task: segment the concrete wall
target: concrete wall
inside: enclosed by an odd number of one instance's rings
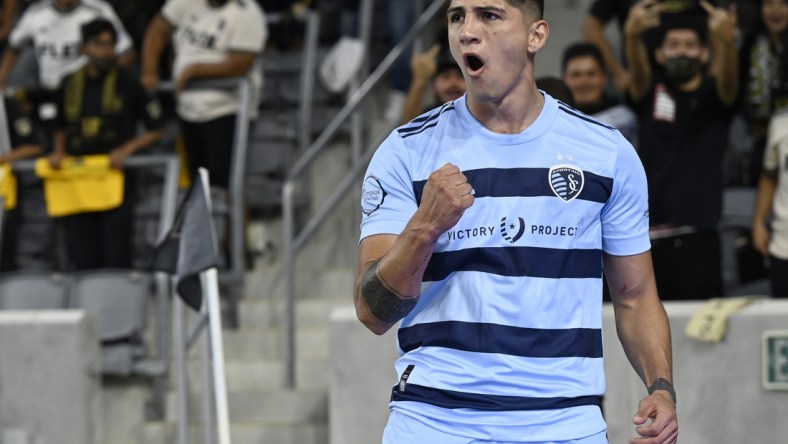
[[[30,312],[16,311],[0,312],[0,444],[100,444],[101,428],[101,382],[99,374],[101,360],[96,320],[81,311],[40,311]]]
[[[731,318],[726,338],[719,344],[705,343],[686,337],[684,331],[691,315],[701,307],[702,303],[680,302],[666,304],[673,334],[674,368],[680,426],[680,442],[696,444],[736,444],[785,442],[788,434],[788,391],[766,391],[762,388],[761,369],[761,339],[763,330],[788,329],[788,301],[763,300],[755,303]],[[390,395],[390,388],[397,380],[392,368],[396,356],[394,335],[392,331],[381,337],[374,336],[357,321],[352,307],[342,307],[332,313],[331,337],[330,444],[367,444],[379,442],[388,414],[386,406]],[[645,394],[645,388],[630,366],[616,337],[612,309],[606,306],[604,317],[604,341],[608,389],[605,402],[610,442],[614,444],[626,443],[634,431],[631,421],[639,401]]]

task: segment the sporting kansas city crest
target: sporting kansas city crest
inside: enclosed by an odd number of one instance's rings
[[[584,185],[584,175],[582,170],[574,166],[568,165],[557,165],[550,168],[549,173],[549,181],[551,189],[555,194],[566,202],[568,202],[576,198],[582,190]]]

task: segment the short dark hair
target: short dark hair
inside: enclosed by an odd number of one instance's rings
[[[507,0],[508,3],[513,6],[522,8],[532,5],[536,7],[538,11],[537,19],[542,19],[544,16],[544,0]]]
[[[117,31],[111,22],[105,19],[98,18],[82,25],[81,28],[82,43],[85,44],[103,33],[108,32],[112,35],[113,41],[117,43],[118,36]]]
[[[573,59],[579,57],[592,57],[599,65],[603,72],[607,71],[602,54],[597,46],[588,42],[579,42],[569,46],[564,50],[562,58],[562,72],[566,71],[568,63]]]
[[[707,20],[705,15],[697,14],[678,15],[667,16],[663,17],[659,29],[659,39],[660,45],[663,43],[669,31],[676,30],[687,30],[694,31],[697,35],[701,44],[708,45],[708,37]]]

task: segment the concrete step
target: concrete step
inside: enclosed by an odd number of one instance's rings
[[[251,359],[247,360],[227,361],[225,367],[227,388],[228,392],[257,391],[276,390],[285,387],[286,381],[286,369],[283,361],[274,359]],[[328,386],[328,368],[326,359],[299,359],[296,364],[296,386],[302,390],[326,390]],[[202,365],[199,360],[192,360],[187,364],[188,380],[190,390],[201,390],[203,386],[203,374]],[[172,387],[176,387],[174,374],[178,370],[173,368]]]
[[[296,298],[300,300],[327,299],[345,299],[352,300],[352,295],[355,277],[353,267],[339,265],[332,268],[325,268],[326,263],[331,263],[330,248],[326,246],[326,261],[321,269],[312,270],[297,266],[296,285]],[[256,270],[245,275],[245,284],[244,295],[246,300],[260,300],[281,301],[285,299],[286,289],[284,272],[281,265],[276,265],[269,269],[261,270]]]
[[[226,330],[223,332],[225,361],[257,359],[281,359],[284,355],[283,351],[285,347],[282,328],[278,327],[263,327],[259,328],[243,328],[239,330]],[[310,359],[323,358],[328,359],[328,345],[327,324],[314,324],[305,322],[296,330],[296,355],[300,358]],[[192,359],[199,359],[198,355]]]
[[[284,298],[272,301],[252,299],[241,300],[239,308],[239,321],[241,329],[277,326],[284,324],[285,308]],[[296,325],[298,329],[304,326],[328,325],[330,312],[337,306],[344,305],[353,305],[352,290],[345,297],[306,299],[297,300],[295,309],[296,313]]]
[[[247,423],[251,422],[281,425],[287,424],[326,423],[328,419],[327,409],[328,401],[328,393],[324,390],[302,391],[285,390],[257,391],[252,391],[228,393],[228,410],[230,423]],[[202,419],[202,393],[192,392],[189,396],[189,418],[193,421]],[[178,415],[178,400],[177,393],[172,392],[167,395],[167,414],[165,420],[171,422],[176,422]]]
[[[265,444],[269,443],[282,444],[328,444],[328,433],[326,424],[304,423],[300,424],[250,423],[232,423],[230,429],[232,444]],[[139,429],[137,444],[173,444],[177,442],[177,429],[175,423],[165,422],[150,422],[142,425]],[[203,444],[203,431],[201,423],[196,423],[189,428],[190,444]]]

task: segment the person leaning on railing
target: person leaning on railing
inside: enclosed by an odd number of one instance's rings
[[[163,123],[160,104],[146,92],[136,79],[117,65],[115,50],[118,33],[109,21],[97,19],[82,26],[82,51],[89,61],[85,66],[64,79],[61,87],[57,123],[52,153],[49,157],[49,165],[54,171],[47,171],[46,178],[70,179],[63,177],[72,169],[82,168],[85,174],[93,174],[103,165],[107,175],[118,174],[126,158],[156,142],[163,134]],[[131,266],[132,194],[133,188],[127,178],[125,185],[120,187],[122,196],[114,196],[111,202],[95,202],[91,209],[103,207],[102,211],[80,211],[79,207],[65,209],[68,214],[64,217],[69,266],[77,270],[108,267],[127,268]],[[138,134],[138,122],[144,122],[147,131]],[[90,197],[97,198],[102,190],[97,189]],[[50,196],[46,196],[48,208],[52,214]],[[46,169],[37,167],[39,175]]]

